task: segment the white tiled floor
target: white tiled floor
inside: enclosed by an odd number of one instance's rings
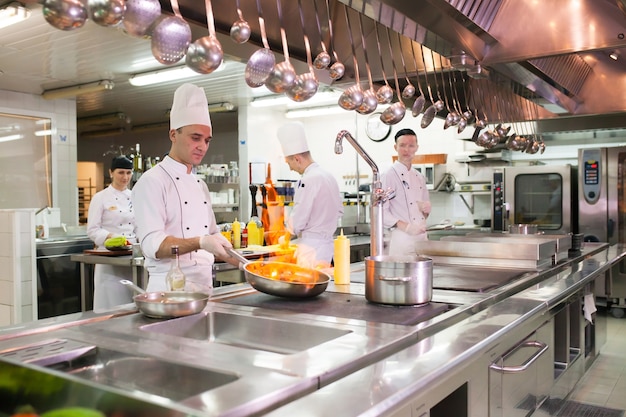
[[[617,319],[606,313],[607,319],[607,342],[601,349],[600,354],[576,387],[570,398],[571,400],[587,404],[591,404],[615,409],[626,410],[626,318]]]

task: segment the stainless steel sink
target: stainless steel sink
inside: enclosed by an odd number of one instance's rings
[[[260,350],[284,354],[298,353],[350,333],[350,331],[321,326],[290,322],[276,319],[255,317],[219,312],[207,312],[199,314],[152,324],[141,326],[141,330],[175,336],[218,343],[227,345]]]
[[[183,400],[238,380],[240,376],[220,371],[190,366],[153,357],[103,348],[83,342],[67,339],[48,339],[43,341],[11,349],[0,351],[0,357],[41,366],[69,374],[95,383],[118,388],[127,392],[139,392],[177,401]]]
[[[107,349],[97,348],[91,353],[70,361],[57,363],[48,367],[100,384],[116,387],[125,391],[140,392],[176,401],[180,401],[227,384],[238,379],[238,376],[212,370],[193,367],[149,357],[134,356]]]

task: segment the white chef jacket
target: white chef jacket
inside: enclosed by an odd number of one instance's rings
[[[89,205],[87,234],[97,247],[104,247],[104,243],[108,235],[121,236],[132,242],[136,242],[135,231],[135,216],[131,200],[131,191],[127,189],[119,191],[111,185],[94,195]],[[94,270],[94,299],[93,306],[94,310],[104,310],[115,306],[132,302],[132,293],[118,281],[124,279],[132,280],[132,271],[129,267],[96,264]]]
[[[425,179],[421,173],[414,169],[409,169],[399,161],[395,161],[393,165],[381,176],[382,189],[392,188],[395,192],[395,197],[383,204],[383,224],[385,228],[392,228],[399,220],[409,223],[416,223],[426,220],[427,215],[420,210],[418,202],[430,201]],[[414,237],[396,228],[391,233],[389,252],[395,255],[415,255],[414,242],[427,240],[427,234],[423,233]]]
[[[314,267],[319,261],[330,263],[333,256],[333,236],[337,228],[338,220],[343,213],[343,205],[337,181],[331,174],[314,162],[307,167],[296,187],[294,198],[294,206],[290,217],[287,222],[289,230],[299,238],[293,242],[297,245],[296,256],[298,264],[308,267]]]
[[[168,289],[164,279],[171,265],[171,258],[157,259],[156,254],[161,244],[168,235],[180,238],[187,238],[219,233],[211,203],[209,191],[205,182],[197,177],[194,169],[188,175],[186,166],[167,156],[159,164],[144,173],[132,189],[132,199],[135,211],[138,237],[145,260],[145,266],[149,273],[148,291],[163,291]],[[212,266],[214,262],[214,255],[204,250],[198,250],[180,255],[180,266],[186,277],[186,290],[210,292],[212,287]]]

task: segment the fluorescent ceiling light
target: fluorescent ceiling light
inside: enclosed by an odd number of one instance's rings
[[[205,76],[209,74],[201,74],[186,66],[177,66],[179,67],[170,68],[133,75],[128,80],[131,85],[136,86],[143,86],[155,84],[187,78]],[[221,71],[225,68],[224,60],[221,65],[214,71],[210,74]]]
[[[10,141],[19,140],[24,138],[24,135],[20,134],[17,134],[13,135],[9,135],[0,137],[0,142],[5,142]]]
[[[109,80],[101,80],[96,82],[51,90],[47,90],[43,92],[42,97],[50,100],[74,97],[79,95],[113,89],[114,85],[113,81]]]
[[[302,118],[319,116],[326,115],[338,114],[342,113],[346,114],[349,112],[344,109],[338,106],[332,107],[326,106],[324,107],[318,107],[303,109],[298,109],[288,110],[285,114],[285,118]]]
[[[0,9],[0,29],[23,21],[27,19],[30,15],[31,11],[18,3],[13,3],[4,8]]]
[[[260,108],[265,107],[282,106],[286,106],[289,108],[294,108],[317,107],[325,105],[337,104],[338,100],[341,95],[341,92],[329,91],[320,91],[308,100],[301,102],[296,102],[290,99],[286,96],[282,94],[278,95],[271,95],[263,97],[257,97],[250,103],[252,107]]]
[[[233,111],[237,108],[236,107],[233,103],[227,102],[222,102],[220,103],[212,103],[208,104],[208,108],[211,113],[227,112]]]
[[[35,136],[48,136],[53,134],[54,133],[53,129],[48,129],[44,130],[34,131]]]

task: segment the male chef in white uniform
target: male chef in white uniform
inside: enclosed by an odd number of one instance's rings
[[[165,278],[171,263],[171,248],[174,244],[179,246],[181,268],[186,277],[185,290],[210,293],[212,289],[212,267],[215,255],[238,266],[236,261],[227,254],[226,249],[232,247],[229,241],[220,234],[212,207],[208,187],[204,181],[196,177],[195,167],[200,164],[208,149],[212,136],[212,128],[206,96],[202,88],[187,83],[180,86],[175,92],[171,110],[169,138],[171,142],[170,152],[160,163],[142,175],[131,191],[137,227],[137,234],[145,259],[145,266],[149,273],[148,291],[159,291],[168,290]]]
[[[426,221],[431,211],[431,205],[424,175],[412,168],[412,161],[418,149],[418,141],[415,132],[410,129],[401,129],[396,133],[394,147],[399,157],[390,168],[382,175],[381,180],[383,189],[394,189],[395,197],[383,204],[383,219],[384,227],[392,229],[388,253],[396,255],[416,255],[415,242],[427,240],[426,227]]]
[[[277,134],[285,159],[291,170],[303,175],[297,185],[294,196],[294,205],[290,216],[287,220],[287,230],[298,238],[294,242],[297,246],[295,256],[299,265],[311,268],[328,267],[333,257],[333,236],[337,228],[338,220],[343,213],[343,206],[338,184],[334,177],[313,160],[307,142],[304,126],[301,122],[289,122],[279,128]]]

